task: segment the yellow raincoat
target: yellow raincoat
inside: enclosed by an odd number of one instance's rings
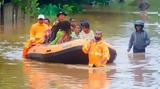
[[[36,23],[37,24],[33,24],[30,31],[30,39],[39,38],[43,38],[45,34],[45,31],[49,29],[49,28],[46,24],[42,24]]]
[[[30,30],[30,38],[27,42],[25,46],[28,48],[29,47],[33,44],[33,45],[37,44],[41,43],[40,44],[44,42],[45,38],[44,40],[46,30],[50,29],[49,28],[46,24],[41,24],[38,22],[34,24],[33,24]]]
[[[101,40],[102,41],[97,42],[93,40],[91,41],[86,41],[83,46],[82,49],[83,52],[89,55],[89,65],[96,65],[98,68],[98,66],[102,66],[106,65],[106,64],[110,57],[109,50],[107,45],[105,41]]]

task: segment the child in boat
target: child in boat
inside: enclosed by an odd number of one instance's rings
[[[72,39],[79,39],[81,37],[79,35],[81,31],[80,29],[80,25],[76,24],[74,28],[73,29],[72,33],[71,34]]]
[[[91,40],[89,39],[94,39],[94,33],[90,28],[89,22],[87,20],[83,20],[82,22],[81,20],[81,27],[82,31],[80,33],[80,38],[82,39],[86,39]]]
[[[79,39],[80,38],[79,33],[81,32],[80,27],[80,26],[77,21],[73,18],[70,18],[70,23],[71,31],[71,35],[72,39]]]
[[[72,38],[70,36],[71,32],[70,25],[69,21],[63,21],[59,23],[59,30],[56,35],[56,38],[49,44],[53,45],[63,43],[68,41]]]
[[[89,58],[89,67],[93,67],[95,65],[96,67],[105,66],[106,66],[106,64],[110,57],[109,49],[107,45],[106,46],[106,42],[102,39],[103,34],[102,36],[102,31],[98,30],[97,30],[95,34],[95,36],[93,40],[87,41],[86,40],[86,44],[85,42],[82,48],[82,51],[86,54],[88,54]]]

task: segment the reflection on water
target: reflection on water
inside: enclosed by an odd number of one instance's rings
[[[153,89],[159,88],[155,85],[158,83],[157,78],[159,76],[153,76],[156,75],[158,73],[157,70],[156,71],[154,67],[155,67],[152,63],[148,63],[150,62],[148,58],[144,56],[146,55],[144,54],[135,54],[133,55],[131,56],[133,57],[129,57],[130,61],[131,64],[133,65],[132,72],[134,75],[133,74],[134,80],[134,84],[136,87],[139,86],[143,86],[143,88],[145,88],[149,87]]]
[[[30,89],[48,89],[52,88],[61,89],[100,89],[105,88],[103,89],[108,89],[110,80],[108,79],[109,75],[114,74],[115,72],[115,70],[106,71],[106,69],[104,68],[98,68],[90,69],[86,66],[82,66],[85,68],[78,67],[77,65],[76,69],[73,65],[73,67],[68,67],[65,65],[57,65],[45,64],[32,61],[24,61],[23,64],[23,69],[25,74],[27,78],[29,83]]]
[[[79,20],[82,18],[88,18],[91,24],[91,28],[94,30],[99,29],[103,30],[106,41],[112,44],[114,48],[116,48],[118,54],[114,64],[107,65],[107,69],[102,68],[98,68],[90,69],[85,65],[66,65],[60,64],[44,63],[28,60],[22,61],[21,55],[21,51],[23,46],[23,42],[28,38],[29,29],[31,24],[27,25],[21,19],[16,28],[12,27],[14,25],[9,25],[5,24],[1,29],[0,38],[0,88],[5,89],[159,89],[160,85],[159,83],[160,79],[160,56],[159,52],[160,48],[160,39],[159,41],[160,35],[159,36],[160,29],[158,28],[157,19],[157,15],[148,14],[149,18],[145,25],[145,29],[149,34],[151,38],[151,42],[150,46],[148,46],[146,50],[146,54],[137,54],[127,53],[127,48],[130,35],[134,30],[133,21],[139,18],[139,15],[135,14],[124,14],[100,12],[96,13],[91,12],[72,16]]]
[[[85,82],[84,87],[83,85],[83,89],[102,89],[103,88],[108,89],[109,84],[109,80],[108,80],[106,71],[101,69],[89,69],[88,74],[88,78]]]

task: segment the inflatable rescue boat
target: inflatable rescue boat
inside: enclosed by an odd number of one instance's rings
[[[81,39],[76,39],[78,40],[74,40],[60,44],[54,45],[49,45],[41,44],[34,46],[31,48],[30,48],[26,57],[28,59],[36,60],[39,61],[55,63],[72,64],[88,64],[88,55],[83,53],[82,50],[82,45],[84,44],[85,40]],[[109,47],[110,54],[110,58],[108,62],[108,63],[112,63],[115,59],[117,54],[115,49],[108,44],[107,44]]]

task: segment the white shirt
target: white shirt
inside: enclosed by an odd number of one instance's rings
[[[83,39],[88,39],[86,40],[94,39],[94,33],[91,29],[89,32],[90,33],[86,33],[82,30],[80,33],[80,38]]]

